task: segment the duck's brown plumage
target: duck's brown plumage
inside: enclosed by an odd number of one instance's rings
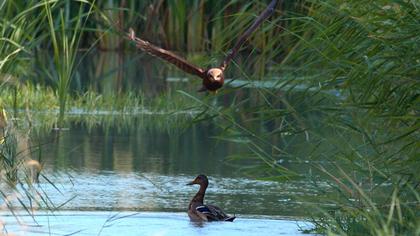
[[[229,216],[223,212],[221,208],[213,205],[208,205],[204,204],[204,199],[206,190],[208,186],[208,178],[204,175],[199,175],[191,182],[187,184],[190,185],[196,184],[200,185],[200,189],[190,202],[188,209],[188,214],[191,220],[196,221],[228,221],[232,222],[236,217]]]
[[[180,69],[186,72],[200,77],[203,81],[203,87],[198,91],[216,91],[224,85],[224,71],[235,56],[243,44],[249,37],[259,26],[259,25],[273,13],[278,0],[272,0],[268,6],[258,17],[254,22],[238,39],[234,46],[227,54],[227,55],[219,67],[211,68],[207,70],[198,67],[171,52],[154,45],[135,36],[135,32],[132,28],[128,34],[128,39],[134,42],[138,48],[152,55],[160,58],[176,66]],[[218,77],[214,77],[215,73]]]

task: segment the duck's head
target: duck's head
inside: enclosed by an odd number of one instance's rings
[[[199,175],[192,181],[187,184],[188,185],[192,185],[196,184],[201,185],[208,185],[208,180],[207,176],[206,176],[202,174],[200,175]]]

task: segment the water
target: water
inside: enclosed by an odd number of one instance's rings
[[[36,215],[37,224],[25,224],[19,225],[13,216],[7,215],[1,215],[9,232],[25,235],[69,235],[71,234],[83,236],[98,235],[156,235],[160,236],[171,235],[181,235],[185,236],[192,235],[225,235],[238,236],[249,235],[303,235],[297,228],[297,224],[303,228],[307,228],[308,225],[291,220],[283,220],[261,219],[250,218],[245,216],[238,219],[233,223],[227,222],[217,222],[205,223],[191,222],[185,214],[179,213],[157,212],[141,212],[137,213],[129,212],[118,212],[120,213],[102,211],[86,212],[81,212],[63,211],[54,215],[41,213]],[[28,216],[19,218],[22,220],[31,221]]]
[[[195,176],[179,175],[165,175],[153,173],[116,173],[112,171],[96,172],[85,170],[80,172],[71,171],[52,174],[45,173],[55,186],[47,183],[41,177],[42,182],[37,188],[47,193],[51,202],[58,206],[70,199],[72,200],[59,208],[63,210],[97,210],[120,211],[134,210],[139,211],[158,211],[185,212],[190,200],[198,190],[198,186],[189,186],[185,184],[192,180]],[[291,200],[305,193],[310,194],[308,190],[301,192],[302,186],[297,186],[298,183],[286,184],[274,182],[253,180],[244,178],[230,178],[210,176],[210,185],[206,193],[206,202],[218,205],[231,214],[248,214],[278,217],[279,216],[294,216],[302,210],[302,205]]]
[[[52,131],[38,137],[43,145],[31,154],[33,159],[41,155],[44,168],[40,184],[33,189],[22,186],[38,200],[30,202],[23,196],[10,196],[15,206],[19,206],[18,197],[28,206],[32,206],[35,215],[34,220],[26,215],[21,219],[25,224],[19,225],[14,218],[3,211],[2,220],[6,222],[6,229],[10,232],[28,235],[43,235],[50,231],[61,236],[75,232],[79,235],[113,235],[123,233],[129,235],[238,235],[246,232],[246,235],[301,235],[299,224],[309,226],[302,217],[305,197],[315,193],[310,184],[297,180],[282,182],[263,181],[245,177],[237,168],[229,165],[224,161],[226,156],[240,152],[242,147],[212,138],[218,131],[210,124],[193,126],[178,132],[139,123],[135,126],[119,127],[98,125],[92,127],[76,122],[69,124],[67,131]],[[238,218],[232,223],[209,223],[197,225],[191,223],[186,213],[189,202],[198,189],[198,186],[186,186],[188,182],[201,172],[209,177],[210,182],[205,201],[220,206],[229,214],[235,214]],[[46,203],[51,208],[58,208],[54,213],[45,213]],[[117,213],[119,218],[110,222],[106,221]],[[40,197],[47,195],[48,199]]]
[[[9,215],[5,202],[0,202],[0,219],[6,222],[6,227],[9,232],[27,235],[66,235],[76,232],[76,235],[217,235],[300,235],[299,225],[305,224],[305,204],[311,202],[307,197],[317,197],[313,185],[301,180],[292,180],[276,182],[258,180],[244,174],[238,167],[226,162],[227,156],[250,152],[246,147],[215,139],[222,132],[215,123],[209,121],[191,126],[182,116],[191,116],[191,111],[157,111],[153,106],[151,110],[144,109],[134,115],[121,112],[99,110],[86,112],[81,108],[71,108],[66,118],[71,120],[61,132],[56,130],[44,120],[54,120],[56,114],[43,111],[36,112],[44,118],[32,120],[36,131],[22,131],[19,140],[19,149],[25,151],[24,158],[40,159],[43,166],[41,181],[34,189],[18,185],[21,193],[26,191],[36,197],[34,201],[29,201],[26,196],[17,194],[0,181],[0,190],[8,194],[8,198],[21,216],[22,225],[18,224],[15,217]],[[93,53],[90,58],[78,68],[78,75],[72,80],[71,88],[82,93],[88,89],[96,88],[104,96],[120,91],[143,92],[147,98],[179,89],[194,93],[201,85],[200,80],[192,79],[187,83],[183,82],[171,83],[171,79],[165,80],[167,73],[160,60],[138,60],[138,56],[115,53]],[[229,214],[236,214],[237,218],[234,223],[211,223],[199,225],[192,224],[187,217],[186,209],[198,186],[186,186],[197,174],[206,174],[211,181],[204,201],[220,206]],[[28,217],[21,207],[22,203],[33,210],[34,218]],[[245,81],[238,80],[232,82],[232,86],[244,86]],[[273,84],[254,83],[250,87],[267,87]],[[111,217],[118,214],[120,218],[107,222]],[[53,213],[46,212],[46,208],[55,209]],[[240,93],[250,96],[244,88]],[[174,76],[186,76],[176,71]],[[224,104],[225,98],[217,103]],[[77,120],[73,116],[81,116]]]

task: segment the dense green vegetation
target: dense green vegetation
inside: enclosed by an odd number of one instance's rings
[[[81,69],[81,64],[86,63],[92,50],[113,50],[117,53],[132,51],[133,47],[122,40],[117,28],[133,27],[138,35],[189,57],[193,61],[204,66],[217,62],[234,42],[236,37],[266,5],[265,1],[219,1],[215,0],[185,1],[53,1],[6,1],[0,2],[0,105],[11,111],[15,109],[44,110],[59,109],[62,113],[78,107],[87,110],[102,109],[134,112],[139,109],[166,111],[186,110],[201,111],[195,117],[196,122],[215,120],[222,127],[219,139],[240,143],[249,147],[250,153],[240,153],[227,157],[232,164],[238,164],[244,174],[277,181],[286,181],[291,178],[306,178],[316,185],[326,183],[332,188],[326,192],[322,187],[310,213],[316,226],[315,232],[343,235],[420,235],[420,183],[419,138],[420,12],[420,2],[411,0],[344,1],[322,0],[283,1],[274,16],[255,33],[244,47],[243,54],[228,71],[230,78],[243,78],[247,81],[274,79],[277,88],[226,88],[212,97],[197,94],[194,90],[197,84],[174,88],[165,84],[157,89],[143,83],[140,91],[130,90],[131,84],[123,79],[125,74],[124,59],[113,57],[115,75],[107,85],[100,67],[100,61],[90,69]],[[299,173],[284,165],[285,161],[292,161],[307,165],[308,173]],[[166,76],[162,69],[155,69],[161,80]]]

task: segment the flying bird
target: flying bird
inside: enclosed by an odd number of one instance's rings
[[[190,63],[184,59],[171,52],[161,48],[135,36],[134,30],[129,28],[128,39],[135,42],[137,48],[147,53],[160,58],[176,66],[180,69],[190,74],[197,76],[202,79],[203,86],[198,91],[202,92],[205,91],[216,91],[224,85],[224,72],[228,65],[238,52],[242,45],[264,20],[266,20],[273,13],[278,0],[272,0],[265,10],[263,11],[253,23],[238,39],[234,46],[227,54],[220,66],[207,69],[200,68]]]

